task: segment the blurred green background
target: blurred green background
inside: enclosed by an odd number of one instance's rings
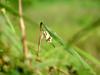
[[[28,40],[36,44],[38,43],[39,31],[39,24],[41,21],[45,24],[47,25],[55,32],[61,37],[65,40],[65,42],[69,41],[74,35],[75,34],[79,31],[85,27],[89,25],[95,21],[100,18],[100,0],[23,0],[23,13],[34,22],[33,24],[29,24],[29,23],[25,21],[27,36],[27,40]],[[85,35],[76,43],[74,44],[77,46],[81,49],[86,51],[97,58],[100,62],[100,27],[97,27],[90,32]],[[19,20],[18,18],[14,16],[9,13],[7,13],[11,16],[10,18],[15,27],[17,31],[16,31],[19,36],[21,35],[21,33],[19,27]],[[7,0],[8,6],[9,6],[13,9],[18,11],[18,0]],[[97,74],[98,75],[100,74],[100,66],[94,64],[90,62],[89,63],[93,65]],[[4,0],[0,0],[2,1]]]
[[[31,25],[27,23],[26,22],[27,30],[28,40],[33,41],[35,43],[37,43],[38,42],[39,32],[39,24],[41,21],[45,24],[49,25],[49,27],[63,38],[66,42],[76,33],[80,30],[99,18],[100,18],[100,1],[98,0],[28,0],[23,0],[23,2],[24,10],[23,10],[25,15],[32,19],[36,24]],[[100,31],[100,27],[97,28],[86,35],[80,39],[79,38],[79,42],[76,45],[80,47],[81,49],[85,50],[90,53],[94,56],[99,60],[100,60]],[[17,3],[14,4],[13,2],[15,2],[14,0],[10,0],[12,1],[12,5],[17,9]],[[98,71],[99,72],[100,70],[100,66],[99,68],[97,64]],[[19,23],[16,23],[17,27],[18,26],[17,24]],[[13,18],[15,19],[15,17]],[[17,21],[13,21],[15,22]],[[36,25],[37,23],[38,25]],[[18,27],[17,29],[19,29]],[[20,31],[19,32],[20,34]]]
[[[95,21],[99,18],[100,18],[100,1],[98,0],[83,0],[85,1],[77,0],[32,0],[26,1],[28,0],[23,0],[24,11],[23,9],[23,11],[25,15],[29,18],[33,20],[34,24],[32,25],[26,22],[27,35],[28,39],[29,40],[34,42],[35,44],[38,40],[39,34],[39,24],[41,21],[45,23],[44,24],[48,25],[51,29],[62,37],[66,42],[71,39],[72,36],[83,28],[89,25]],[[98,27],[90,32],[86,35],[80,39],[79,40],[77,44],[79,47],[90,52],[100,60],[100,56],[99,52],[100,46],[99,40],[100,42],[100,27]],[[11,18],[15,20],[13,22],[18,26],[18,19],[14,17]],[[17,2],[15,1],[11,0],[12,2],[12,6],[15,6],[16,10],[17,8],[17,3],[15,5],[13,2]],[[19,26],[15,28],[19,30],[19,35],[20,33]]]

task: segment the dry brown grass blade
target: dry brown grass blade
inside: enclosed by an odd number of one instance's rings
[[[22,34],[22,43],[23,47],[24,57],[27,58],[28,54],[28,50],[26,38],[26,31],[25,33],[26,30],[24,22],[22,15],[23,14],[22,11],[22,0],[19,0],[19,11],[20,19],[19,17],[20,21],[20,27]]]

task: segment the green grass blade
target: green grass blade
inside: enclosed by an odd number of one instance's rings
[[[58,35],[54,33],[45,25],[43,25],[44,27],[49,33],[53,38],[53,39],[61,44],[64,48],[71,56],[70,55],[71,58],[69,59],[72,59],[70,63],[75,67],[76,67],[76,68],[78,71],[79,75],[95,75],[95,73],[92,69],[80,56],[75,50],[74,48],[73,50],[73,48],[66,45]],[[80,71],[81,69],[82,73]],[[81,68],[80,66],[81,64]],[[74,60],[74,61],[73,62],[73,60]],[[76,64],[77,64],[77,65],[76,66]],[[83,71],[82,72],[82,70],[83,70]]]
[[[69,46],[76,43],[77,42],[84,36],[90,32],[91,31],[95,29],[100,26],[100,18],[98,19],[97,19],[91,24],[82,29],[75,34],[74,35],[71,39],[71,40],[68,41]]]
[[[77,52],[84,57],[89,60],[96,64],[98,64],[100,67],[100,61],[99,61],[90,54],[84,51],[77,47],[74,47]]]
[[[3,7],[2,9],[2,13],[4,17],[6,22],[10,27],[13,33],[15,34],[16,33],[14,27],[13,26],[6,13],[6,11]]]

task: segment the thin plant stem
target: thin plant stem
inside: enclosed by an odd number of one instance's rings
[[[16,34],[15,30],[11,22],[6,13],[6,12],[5,8],[2,8],[1,11],[7,23],[10,27],[13,33]]]
[[[24,57],[27,58],[28,54],[28,50],[26,38],[26,34],[25,30],[26,32],[25,28],[26,30],[24,22],[22,15],[23,14],[22,11],[22,0],[19,0],[19,13],[20,19],[19,17],[20,21],[20,25],[22,36],[22,41],[23,49]]]
[[[40,22],[40,33],[38,43],[38,48],[36,54],[37,58],[36,56],[36,61],[40,61],[38,62],[42,61],[40,59],[39,52],[40,54],[40,47],[43,34],[42,25]]]

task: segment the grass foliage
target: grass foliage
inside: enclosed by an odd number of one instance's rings
[[[84,36],[91,31],[99,27],[100,23],[100,19],[97,19],[96,21],[82,29],[77,33],[67,42],[66,42],[55,32],[53,32],[49,26],[44,23],[42,24],[43,30],[48,32],[52,38],[52,43],[50,45],[47,41],[43,40],[40,46],[40,50],[39,55],[40,53],[39,60],[41,61],[37,61],[36,56],[36,52],[38,44],[36,43],[31,42],[28,40],[27,39],[29,51],[31,53],[32,57],[31,62],[32,60],[31,67],[30,67],[29,63],[28,65],[29,61],[25,60],[24,61],[23,54],[23,49],[21,41],[21,39],[20,35],[17,34],[16,26],[13,23],[9,15],[9,13],[11,13],[10,15],[13,15],[19,19],[19,15],[17,11],[13,9],[9,6],[6,5],[2,3],[0,3],[0,8],[2,9],[3,8],[6,10],[4,14],[1,9],[0,15],[0,75],[96,75],[96,73],[92,67],[86,60],[88,60],[93,63],[100,66],[100,61],[98,60],[90,54],[89,54],[83,50],[82,50],[76,46],[75,45],[76,41],[77,42]],[[33,25],[40,25],[36,23],[29,18],[27,16],[23,15],[24,20],[30,24]],[[53,44],[56,47],[53,47],[52,44]],[[13,2],[13,1],[14,0],[10,1]],[[19,30],[20,32],[20,27]],[[30,1],[32,0],[28,0]]]

